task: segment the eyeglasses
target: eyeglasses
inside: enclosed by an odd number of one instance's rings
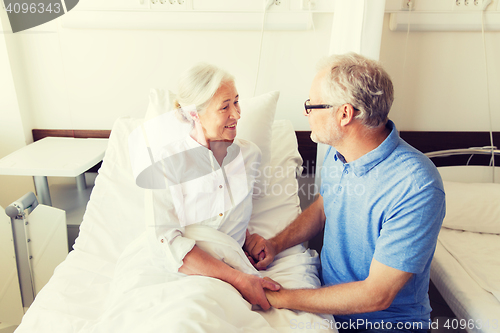
[[[334,107],[332,106],[334,105],[324,104],[320,104],[314,105],[310,104],[310,99],[307,99],[304,104],[305,112],[308,116],[312,110],[313,109],[326,109]]]
[[[313,109],[326,109],[334,107],[333,105],[325,104],[320,104],[314,105],[310,104],[310,99],[307,99],[304,104],[305,112],[308,116],[312,110]],[[358,112],[360,111],[360,110],[354,107],[353,108],[354,110]]]

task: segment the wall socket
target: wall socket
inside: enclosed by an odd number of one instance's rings
[[[494,5],[494,1],[490,0],[451,0],[452,2],[454,12],[455,11],[482,11]]]
[[[287,12],[289,9],[290,3],[289,5],[290,0],[273,0],[272,4],[268,9],[269,12]]]
[[[188,4],[188,0],[148,0],[151,4],[151,9],[170,11],[184,11],[189,9]]]
[[[316,5],[316,0],[301,0],[301,10],[307,10],[311,9],[311,10],[315,9]]]
[[[415,4],[416,0],[401,0],[401,10],[414,10],[415,8]]]

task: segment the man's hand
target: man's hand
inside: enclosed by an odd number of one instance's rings
[[[266,296],[270,305],[276,308],[284,308],[314,313],[327,313],[335,315],[342,315],[363,313],[381,311],[387,309],[392,303],[397,294],[413,275],[412,273],[401,271],[385,265],[373,259],[371,264],[369,276],[364,280],[338,284],[315,289],[293,289],[295,290],[281,288],[278,292],[266,290]]]
[[[242,295],[248,302],[254,305],[259,305],[263,310],[267,310],[271,307],[266,297],[265,292],[267,290],[278,291],[281,286],[277,283],[270,279],[265,278],[261,278],[250,274],[241,273],[235,281],[233,285]]]
[[[247,254],[249,254],[249,260],[257,269],[261,270],[266,269],[268,265],[272,263],[277,253],[276,249],[273,243],[269,240],[264,239],[264,238],[257,234],[250,234],[247,229],[246,234],[246,238],[244,246],[244,249]],[[253,258],[253,260],[250,259]]]

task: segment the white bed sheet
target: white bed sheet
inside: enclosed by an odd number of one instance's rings
[[[491,292],[484,289],[482,285],[491,291],[499,288],[495,284],[498,279],[495,275],[500,268],[498,262],[498,255],[495,251],[499,247],[500,235],[484,234],[468,231],[450,229],[442,227],[431,267],[431,279],[459,320],[463,319],[468,321],[467,332],[500,332],[500,303]],[[500,181],[500,168],[495,168],[484,166],[452,166],[438,168],[446,187],[446,182],[456,182],[463,183],[461,189],[469,183],[471,185],[469,191],[479,197],[486,194],[481,192],[481,186],[474,185],[474,183],[491,183],[495,171],[495,183]],[[494,216],[484,212],[489,212],[489,207],[486,207],[481,218],[471,211],[463,207],[471,203],[464,203],[461,193],[457,198],[457,192],[447,196],[447,210],[448,218],[457,214],[466,215],[471,212],[470,220],[474,225],[480,219],[489,218]],[[478,200],[475,204],[491,205],[488,200]],[[458,226],[453,223],[448,224],[450,228]],[[449,187],[448,190],[453,191],[454,187]]]
[[[464,268],[445,247],[439,239],[437,245],[431,268],[431,279],[458,319],[464,319],[468,321],[467,332],[500,332],[500,303],[492,294],[481,287],[469,274]],[[461,238],[457,240],[457,245],[467,244],[469,232],[464,232]],[[456,233],[456,231],[443,228],[441,234],[452,233]]]
[[[439,236],[440,242],[447,250],[461,265],[464,269],[474,280],[478,284],[484,289],[494,295],[498,302],[500,302],[500,235],[496,234],[462,231],[463,230],[444,229]]]
[[[86,331],[86,327],[92,331],[93,324],[102,319],[104,305],[110,294],[110,285],[115,274],[115,265],[123,250],[144,231],[144,192],[136,186],[131,171],[126,144],[129,133],[143,122],[137,119],[122,119],[117,121],[111,134],[109,145],[80,229],[80,233],[73,250],[63,263],[57,267],[53,277],[37,296],[16,332],[60,332],[69,333]],[[288,192],[271,191],[267,198],[258,200],[254,208],[250,226],[252,230],[266,236],[275,234],[300,213],[299,201],[297,195],[298,186],[295,177],[295,173],[302,163],[298,153],[295,134],[290,121],[276,121],[273,127],[273,147],[271,153],[272,166],[269,171],[272,175],[269,186],[288,190]],[[280,258],[289,257],[286,265],[277,266],[275,278],[285,284],[292,280],[296,287],[310,287],[310,282],[316,280],[318,259],[316,254],[305,249],[301,244],[280,254]],[[288,332],[300,326],[307,327],[312,324],[316,324],[317,329],[307,329],[307,332],[326,331],[326,323],[334,323],[331,315],[317,315],[291,311],[274,309],[263,316],[265,322],[271,323],[273,328],[264,331]],[[232,292],[228,296],[236,301],[235,308],[250,310],[243,299]],[[259,332],[264,326],[238,329],[242,332],[252,331]],[[298,262],[305,263],[302,270],[294,272],[288,270],[286,266],[294,269],[299,268]],[[205,331],[201,325],[203,332],[221,332],[220,327]],[[189,324],[175,332],[190,331]],[[219,281],[212,286],[219,289],[223,283]],[[288,170],[293,172],[284,175],[279,171]],[[213,309],[207,308],[206,316]],[[224,304],[224,298],[217,300]],[[229,284],[225,288],[234,289]],[[228,314],[233,309],[227,307]],[[259,313],[253,311],[252,316]],[[124,193],[128,194],[124,200]]]

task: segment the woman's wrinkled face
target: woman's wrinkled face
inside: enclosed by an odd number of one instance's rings
[[[239,97],[234,82],[223,82],[210,102],[206,110],[199,115],[200,122],[203,128],[204,134],[207,141],[233,141],[236,135],[236,128],[237,122],[240,118],[240,108],[238,103]]]

